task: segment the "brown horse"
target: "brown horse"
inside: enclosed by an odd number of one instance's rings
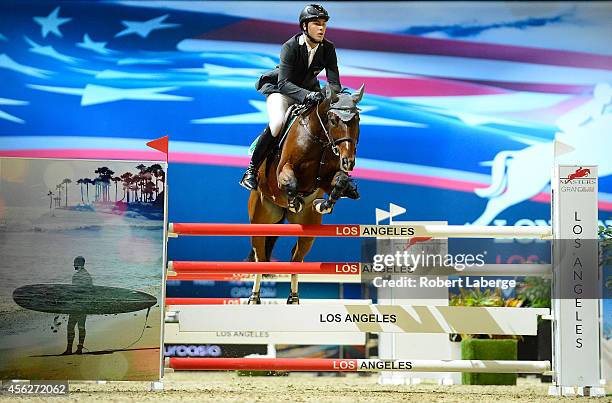
[[[353,95],[344,92],[336,94],[330,89],[326,87],[326,98],[319,104],[307,110],[295,119],[288,129],[279,151],[269,156],[265,164],[260,167],[258,189],[251,192],[248,204],[250,223],[282,223],[285,219],[294,224],[322,224],[322,215],[331,213],[337,200],[344,195],[350,184],[349,173],[355,165],[356,146],[359,138],[359,111],[357,107],[363,96],[364,85]],[[276,237],[255,236],[251,239],[252,249],[248,260],[261,262],[269,261]],[[299,237],[292,251],[291,262],[302,262],[312,247],[315,237]],[[298,274],[291,274],[291,290],[287,303],[299,303],[298,290]],[[260,286],[262,275],[257,273],[249,303],[260,304]]]

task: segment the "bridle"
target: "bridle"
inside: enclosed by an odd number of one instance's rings
[[[319,113],[318,107],[319,103],[315,104],[315,109],[317,117],[325,135],[327,142],[323,141],[317,136],[313,135],[309,128],[307,119],[300,119],[300,122],[311,139],[318,143],[322,148],[320,161],[313,191],[318,188],[322,179],[320,174],[325,163],[326,148],[330,148],[335,156],[340,156],[338,145],[344,142],[348,142],[355,145],[359,142],[348,136],[343,137],[335,140],[330,134]],[[328,111],[334,114],[340,119],[345,122],[351,121],[355,116],[359,117],[359,108],[355,106],[331,106]]]

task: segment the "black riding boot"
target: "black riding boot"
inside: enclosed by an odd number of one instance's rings
[[[262,163],[266,158],[272,149],[276,142],[276,138],[274,138],[268,125],[261,135],[255,148],[249,165],[239,184],[248,190],[253,190],[257,189],[257,180],[258,170]]]

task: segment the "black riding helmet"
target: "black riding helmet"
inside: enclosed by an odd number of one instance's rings
[[[330,18],[328,13],[322,5],[316,4],[309,4],[300,12],[299,19],[300,28],[302,31],[302,24],[311,20],[320,18],[325,19],[326,22]]]

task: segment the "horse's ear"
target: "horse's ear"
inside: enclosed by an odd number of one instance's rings
[[[338,101],[339,98],[338,97],[336,93],[331,86],[327,85],[325,88],[325,97],[326,99],[330,99],[330,103],[334,103]]]
[[[362,84],[358,91],[352,94],[353,102],[356,104],[358,104],[361,100],[363,96],[365,84]]]

